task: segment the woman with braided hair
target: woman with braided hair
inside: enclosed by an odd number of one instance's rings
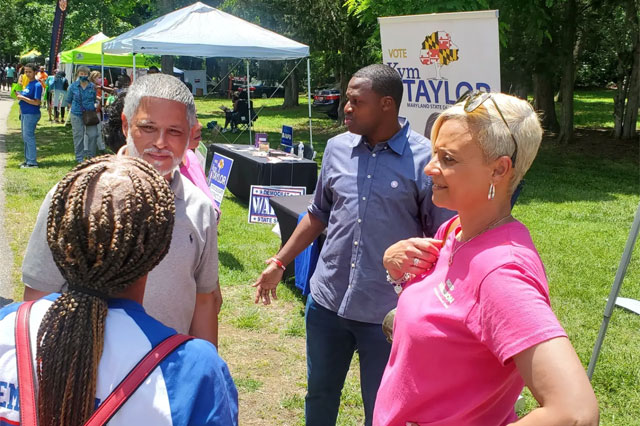
[[[148,272],[161,261],[169,249],[175,214],[174,196],[166,180],[145,161],[131,157],[102,156],[84,162],[71,171],[57,186],[53,195],[47,222],[47,240],[57,266],[68,284],[67,291],[42,298],[33,304],[27,321],[38,386],[34,397],[39,424],[72,426],[85,424],[98,408],[96,415],[105,411],[101,405],[145,355],[176,332],[146,314],[141,306]],[[192,339],[180,344],[152,369],[148,376],[116,413],[104,418],[112,425],[149,424],[160,425],[237,425],[237,392],[225,363],[221,360],[212,344],[201,339]],[[16,345],[21,335],[21,327],[14,331],[20,304],[15,303],[0,310],[0,424],[25,424],[29,411],[28,380],[18,379]]]

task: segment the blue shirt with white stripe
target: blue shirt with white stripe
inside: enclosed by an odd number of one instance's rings
[[[128,425],[204,425],[231,426],[238,424],[238,395],[226,364],[218,355],[216,349],[211,343],[198,339],[194,339],[183,344],[173,352],[157,367],[109,422],[109,426]],[[175,332],[146,314],[142,306],[133,301],[124,299],[111,299],[106,320],[104,347],[98,371],[96,399],[102,402],[150,349]],[[0,310],[0,426],[19,425],[19,406],[15,348],[15,315],[20,303],[15,303]],[[30,332],[34,364],[37,332],[44,314],[59,294],[52,294],[36,302],[31,309]]]

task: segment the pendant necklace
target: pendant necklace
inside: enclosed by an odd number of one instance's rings
[[[448,261],[448,265],[451,266],[455,255],[458,251],[468,243],[480,235],[500,225],[504,221],[512,217],[511,213],[506,216],[492,223],[469,239],[461,243],[459,246],[455,247],[450,256]],[[458,240],[454,238],[454,245]]]

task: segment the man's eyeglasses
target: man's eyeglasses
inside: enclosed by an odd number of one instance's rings
[[[518,149],[518,145],[514,136],[503,114],[495,100],[493,98],[491,93],[480,91],[467,90],[456,102],[457,103],[464,102],[464,112],[470,113],[474,111],[490,98],[508,130],[515,146],[515,150],[511,158],[513,168],[515,168],[515,163]]]

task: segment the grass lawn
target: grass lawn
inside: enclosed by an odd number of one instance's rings
[[[546,139],[526,179],[526,185],[513,214],[528,226],[545,264],[550,284],[552,304],[586,368],[597,335],[606,301],[640,197],[638,143],[611,140],[607,132],[586,129],[609,127],[606,116],[612,108],[611,97],[604,91],[578,93],[576,100],[576,121],[582,116],[574,144],[560,148]],[[254,305],[252,284],[263,268],[265,259],[277,251],[280,241],[268,226],[247,224],[247,206],[228,192],[222,206],[222,218],[219,230],[220,273],[224,299],[221,317],[220,352],[229,365],[240,394],[240,423],[244,425],[302,425],[305,389],[304,300],[290,284],[279,286],[279,301],[269,307]],[[71,129],[41,121],[37,131],[39,169],[18,169],[23,157],[15,105],[10,116],[7,143],[9,155],[5,178],[7,213],[7,229],[15,257],[14,279],[17,299],[21,296],[20,265],[40,203],[47,191],[74,165]],[[640,317],[617,308],[612,318],[593,382],[600,403],[602,425],[639,425],[640,418]],[[294,126],[294,140],[308,140],[307,103],[293,110],[284,110],[277,105],[281,100],[258,100],[255,108],[265,105],[256,124],[256,131],[267,132],[273,148],[279,144],[281,125]],[[343,393],[339,425],[357,425],[363,422],[357,368],[352,368]],[[622,290],[622,296],[640,298],[640,249],[637,245]],[[321,153],[328,138],[343,130],[324,116],[314,117],[314,145]],[[215,119],[223,125],[224,117],[218,106],[230,102],[217,99],[196,101],[202,123]],[[527,395],[527,411],[534,407],[535,399]]]

